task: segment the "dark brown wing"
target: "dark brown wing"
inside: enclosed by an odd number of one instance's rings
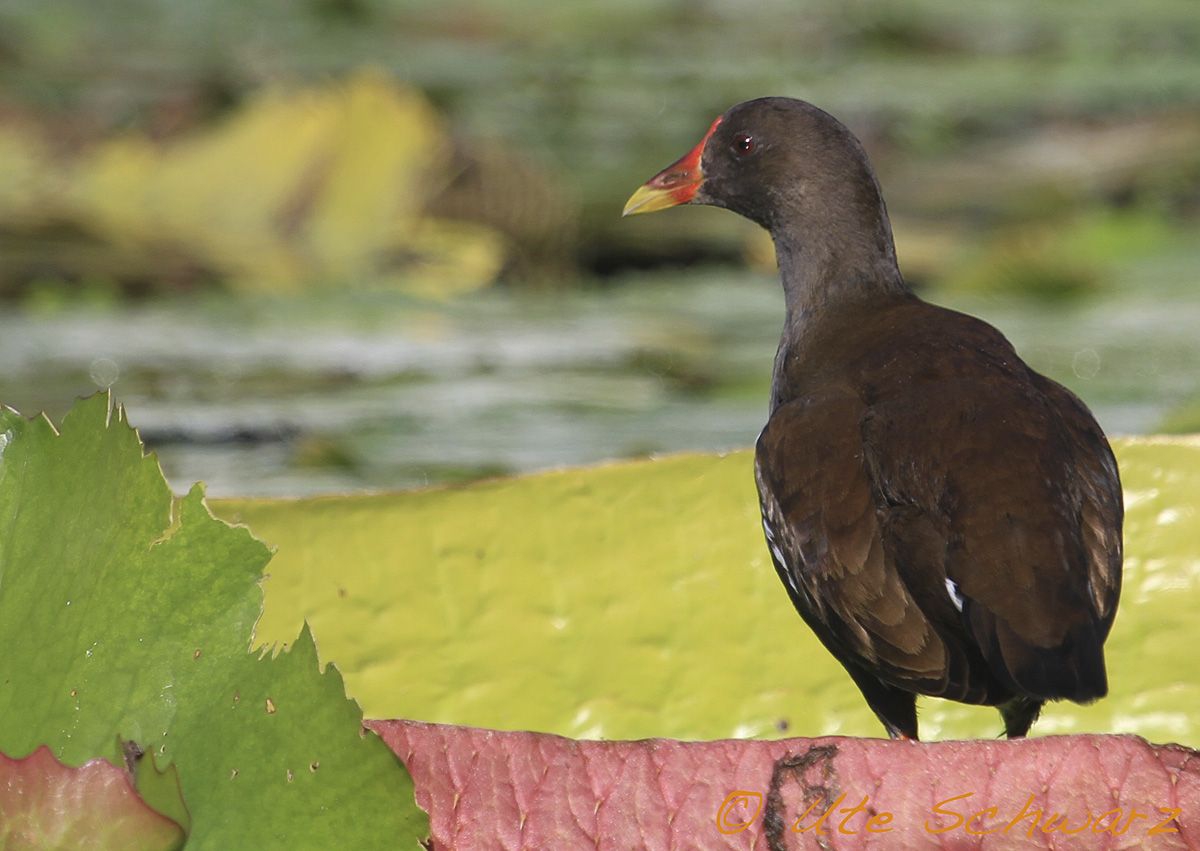
[[[1082,403],[1058,385],[1025,369],[997,335],[996,353],[1004,368],[958,363],[946,372],[886,374],[884,382],[801,397],[777,409],[758,443],[757,469],[764,519],[778,569],[802,614],[838,658],[868,667],[893,685],[960,700],[994,703],[1016,694],[1045,699],[1089,700],[1106,691],[1102,645],[1113,619],[1120,585],[1122,508],[1116,465],[1104,436]]]
[[[874,405],[863,425],[864,449],[873,480],[889,512],[906,509],[926,518],[943,534],[944,552],[941,571],[954,585],[971,638],[993,674],[1019,694],[1044,699],[1091,700],[1107,690],[1102,648],[1115,609],[1120,577],[1120,492],[1115,463],[1102,434],[1084,407],[1051,381],[1027,372],[919,383]],[[902,546],[908,530],[896,530]]]
[[[1102,628],[1102,637],[1106,637],[1115,616],[1121,588],[1123,551],[1123,496],[1117,463],[1106,437],[1083,402],[1065,388],[1044,376],[1034,374],[1035,385],[1042,391],[1061,424],[1064,447],[1071,459],[1078,493],[1073,496],[1079,503],[1081,542],[1086,550],[1088,569],[1088,586],[1092,599],[1092,608]]]
[[[864,403],[847,391],[796,400],[777,409],[757,441],[756,472],[766,534],[778,571],[802,616],[835,657],[845,664],[855,664],[896,685],[927,694],[945,694],[951,672],[964,678],[965,659],[946,643],[910,591],[885,544],[877,496],[868,475],[860,427],[868,412]],[[947,599],[941,613],[950,618],[952,609]]]

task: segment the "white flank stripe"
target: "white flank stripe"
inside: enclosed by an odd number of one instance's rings
[[[945,578],[945,585],[950,598],[952,602],[959,612],[962,612],[964,607],[964,601],[955,582],[949,578]]]

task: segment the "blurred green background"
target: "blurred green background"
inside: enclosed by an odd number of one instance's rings
[[[715,116],[740,100],[773,93],[807,98],[839,116],[863,139],[881,176],[906,277],[929,298],[980,315],[1003,329],[1032,364],[1079,392],[1111,433],[1200,432],[1200,10],[1194,0],[963,3],[652,0],[569,3],[366,0],[0,0],[0,402],[60,417],[74,397],[112,386],[177,490],[200,478],[218,495],[296,494],[401,487],[684,449],[749,446],[762,424],[782,305],[769,244],[754,227],[723,211],[690,208],[623,222],[618,213],[632,189],[696,142]]]

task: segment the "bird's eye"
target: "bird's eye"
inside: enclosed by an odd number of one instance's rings
[[[755,149],[755,139],[749,134],[742,133],[735,136],[733,143],[734,151],[740,156],[744,156],[752,153]]]

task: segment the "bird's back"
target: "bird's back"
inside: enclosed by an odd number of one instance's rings
[[[842,581],[821,582],[821,573],[844,575],[851,553],[794,552],[786,569],[808,576],[813,589],[829,598],[817,603],[838,639],[843,652],[881,665],[884,680],[925,693],[992,704],[1014,696],[1091,700],[1106,693],[1102,646],[1112,622],[1120,586],[1122,503],[1116,466],[1104,435],[1084,405],[1067,390],[1029,369],[997,330],[978,320],[907,297],[877,309],[823,317],[824,326],[802,335],[796,351],[780,351],[772,417],[759,442],[759,479],[765,514],[774,502],[775,525],[802,524],[811,539],[847,540],[857,533],[861,553],[877,542],[882,565],[903,590],[899,603],[909,609],[890,629],[872,625],[870,591]],[[856,519],[857,530],[835,528],[846,521],[817,519],[855,487],[869,497],[873,514]],[[930,657],[890,653],[885,644],[920,646],[942,643],[943,670],[930,672]],[[836,457],[795,458],[800,443],[842,446]]]

